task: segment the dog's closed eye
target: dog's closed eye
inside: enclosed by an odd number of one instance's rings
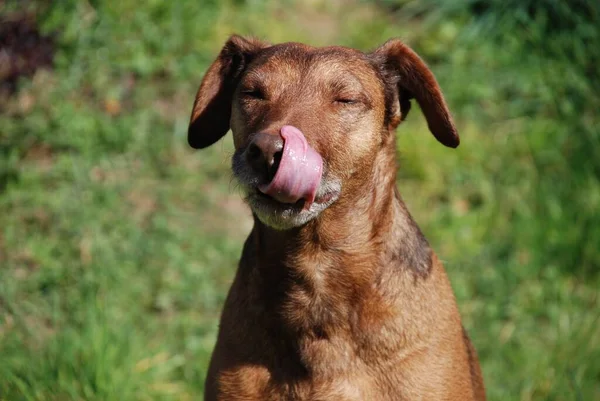
[[[351,97],[339,97],[334,100],[335,103],[349,105],[355,104],[359,102],[360,101]]]
[[[363,109],[371,109],[371,103],[369,100],[368,96],[361,92],[351,91],[344,91],[339,93],[334,94],[332,102],[336,107],[342,110],[347,109],[348,111],[356,109],[356,110]]]
[[[266,96],[264,91],[262,89],[258,88],[246,88],[241,90],[241,95],[246,98],[256,99],[261,100],[266,100]]]

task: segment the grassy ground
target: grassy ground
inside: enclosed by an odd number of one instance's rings
[[[456,114],[463,144],[455,152],[436,144],[416,111],[399,130],[401,167],[399,186],[412,212],[448,269],[467,328],[480,354],[490,400],[600,400],[599,217],[600,198],[597,117],[583,106],[555,102],[553,81],[539,75],[527,53],[514,53],[515,48],[467,45],[464,15],[441,24],[418,15],[408,20],[368,2],[283,1],[277,5],[263,1],[192,1],[180,2],[119,0],[70,1],[41,6],[36,3],[0,3],[4,17],[27,4],[45,32],[57,32],[54,66],[18,83],[19,90],[0,105],[0,344],[0,400],[184,400],[201,398],[207,362],[214,342],[219,312],[251,221],[229,175],[230,137],[204,152],[193,152],[186,146],[186,130],[192,99],[204,71],[230,33],[254,34],[274,42],[296,40],[318,44],[345,44],[369,50],[393,35],[403,37],[430,61]],[[557,62],[549,76],[574,76]],[[570,87],[562,85],[561,99],[574,99]],[[517,81],[523,72],[533,68],[532,79]],[[583,80],[577,94],[592,87]],[[572,114],[581,125],[564,122]],[[511,44],[526,41],[514,34]],[[595,97],[584,104],[597,105]]]

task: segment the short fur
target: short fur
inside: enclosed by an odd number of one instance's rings
[[[299,43],[270,44],[233,35],[205,75],[194,104],[189,131],[189,145],[198,148],[209,146],[232,129],[235,148],[233,170],[254,213],[254,227],[245,243],[238,269],[223,310],[218,338],[206,380],[205,401],[326,400],[346,401],[361,400],[485,400],[485,392],[476,353],[461,323],[453,292],[443,267],[408,212],[396,188],[396,157],[395,128],[407,115],[413,97],[418,102],[435,137],[446,146],[458,147],[459,137],[439,87],[431,71],[415,53],[399,40],[391,40],[370,54],[343,47],[313,48]],[[326,168],[313,210],[301,211],[293,205],[279,205],[259,194],[255,187],[267,180],[248,165],[245,153],[256,132],[275,134],[285,124],[299,127],[312,147],[322,155]]]

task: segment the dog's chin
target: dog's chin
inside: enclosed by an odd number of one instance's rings
[[[282,231],[302,226],[316,218],[333,203],[336,201],[339,195],[339,184],[331,184],[320,188],[315,200],[308,209],[305,209],[305,200],[300,200],[293,204],[279,202],[269,196],[262,193],[255,188],[243,188],[246,195],[245,199],[253,212],[262,223],[274,229]]]

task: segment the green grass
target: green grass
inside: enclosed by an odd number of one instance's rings
[[[284,1],[190,1],[182,2],[114,0],[41,3],[27,3],[46,32],[59,31],[54,69],[22,81],[0,117],[0,400],[200,400],[208,360],[215,338],[219,312],[252,221],[229,176],[230,136],[209,150],[194,152],[187,148],[186,133],[191,103],[203,73],[230,33],[253,34],[274,42],[295,40],[318,44],[343,44],[370,50],[393,35],[405,38],[431,63],[456,115],[463,143],[455,152],[437,144],[416,109],[399,129],[400,189],[415,217],[448,269],[466,326],[479,352],[490,400],[591,400],[600,398],[600,231],[599,136],[594,74],[582,78],[572,64],[541,51],[526,52],[531,43],[511,27],[505,36],[486,33],[486,42],[472,41],[483,31],[463,9],[449,9],[443,21],[420,11],[409,19],[368,2]],[[13,12],[18,2],[8,2],[2,13]],[[539,70],[540,60],[553,68]],[[549,44],[558,46],[566,40],[558,38]],[[592,46],[586,49],[592,61]]]

